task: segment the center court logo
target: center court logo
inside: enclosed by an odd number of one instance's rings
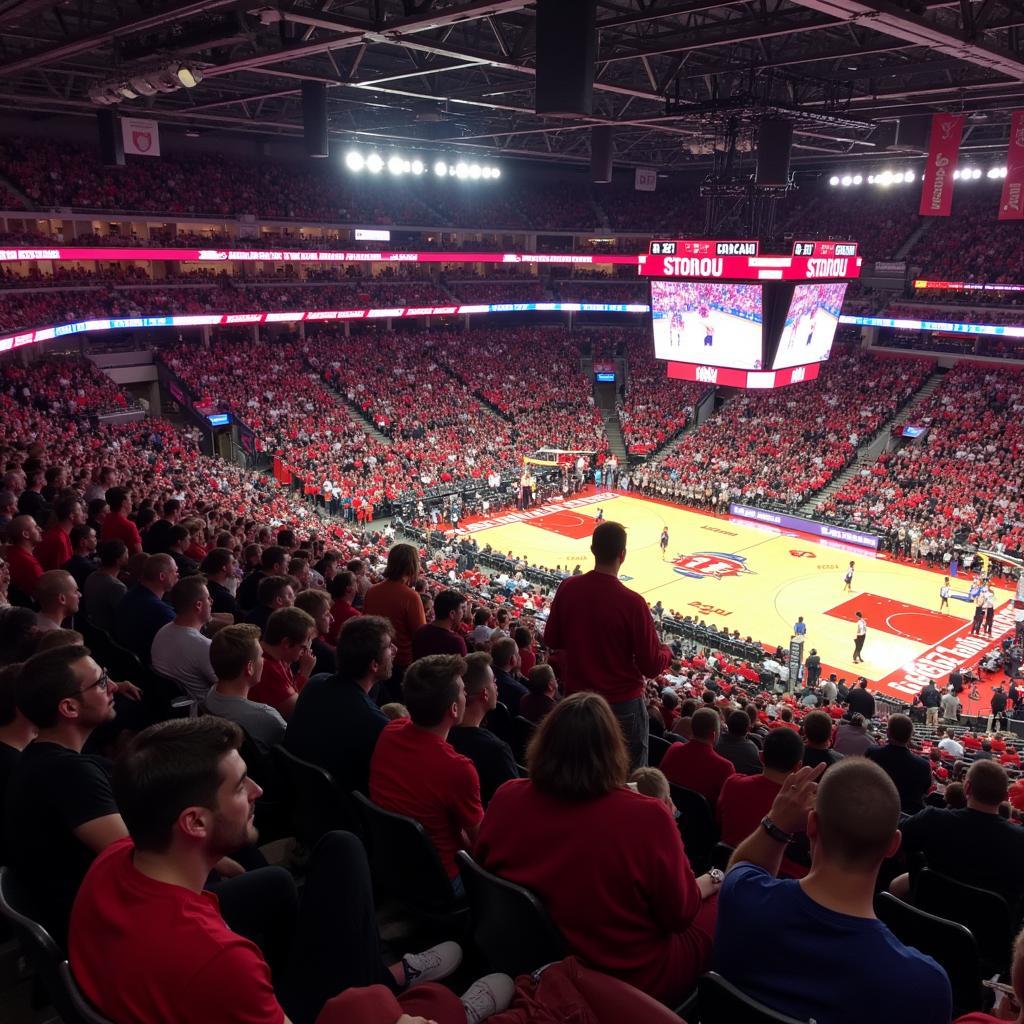
[[[672,561],[674,572],[692,579],[720,579],[753,573],[746,565],[746,559],[740,555],[717,552],[702,551],[678,557]]]

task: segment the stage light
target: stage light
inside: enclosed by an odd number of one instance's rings
[[[401,157],[394,155],[389,158],[387,162],[387,168],[390,173],[394,175],[400,175],[403,171],[403,161]]]
[[[371,173],[376,174],[380,173],[384,166],[384,162],[380,155],[376,153],[371,153],[366,159],[365,163],[366,167]]]
[[[434,172],[437,177],[445,177],[448,173],[448,169],[447,164],[443,161],[437,161],[434,165]]]
[[[993,167],[987,171],[987,177],[990,179],[994,179],[999,177],[999,168]]]
[[[853,184],[858,187],[863,181],[862,176],[858,174],[853,177]]]
[[[835,187],[839,185],[840,180],[838,176],[834,175],[830,177],[829,182],[830,186]]]
[[[422,161],[418,159],[416,159],[411,162],[410,168],[412,173],[416,175],[421,175],[424,171],[424,165]]]
[[[905,183],[912,183],[916,177],[915,172],[911,171],[906,171],[904,177]]]
[[[982,176],[982,172],[980,169],[976,168],[972,170],[971,175],[974,180],[979,180]]]
[[[952,174],[953,180],[959,180],[961,176],[961,172],[958,168]]]
[[[350,171],[357,172],[361,172],[365,166],[365,161],[361,153],[356,151],[352,151],[345,155],[345,165]]]
[[[469,166],[469,174],[470,178],[475,179],[479,179],[481,176],[481,169],[479,165],[475,164]]]
[[[904,175],[902,172],[898,172],[893,175],[893,182],[897,184],[902,184],[904,181]]]
[[[491,168],[484,166],[481,170],[481,174],[483,178],[489,180],[491,177]]]
[[[492,179],[496,179],[500,177],[500,169],[496,167],[492,169]]]
[[[848,187],[852,184],[853,180],[850,175],[844,175],[841,179],[841,185],[844,187]]]
[[[138,93],[127,83],[122,83],[117,86],[117,91],[120,96],[126,99],[131,100],[138,98]]]
[[[455,176],[464,181],[469,175],[469,168],[464,162],[458,162],[455,167]]]
[[[193,88],[202,82],[203,78],[202,72],[199,68],[186,64],[172,64],[171,67],[179,83],[186,88]]]

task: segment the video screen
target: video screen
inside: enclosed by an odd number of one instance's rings
[[[829,358],[847,286],[845,282],[823,284],[803,284],[795,287],[771,369],[783,369],[815,362],[824,362]]]
[[[762,366],[762,290],[760,285],[651,280],[651,312],[656,359],[748,370],[759,370]]]

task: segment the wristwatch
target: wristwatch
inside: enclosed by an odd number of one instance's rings
[[[707,872],[714,885],[718,886],[722,884],[725,876],[723,871],[718,868],[712,868]]]
[[[779,842],[788,844],[794,839],[794,835],[785,831],[780,828],[766,815],[761,821],[761,825],[771,838]]]

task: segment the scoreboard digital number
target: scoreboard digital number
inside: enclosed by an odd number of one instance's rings
[[[756,257],[759,253],[759,242],[754,240],[660,240],[650,242],[649,255],[661,256],[720,257],[729,256]]]
[[[652,241],[650,244],[650,254],[655,255],[676,255],[676,241]]]
[[[793,256],[807,258],[813,257],[826,258],[855,258],[858,254],[858,244],[854,242],[816,241],[796,241],[793,246]]]

